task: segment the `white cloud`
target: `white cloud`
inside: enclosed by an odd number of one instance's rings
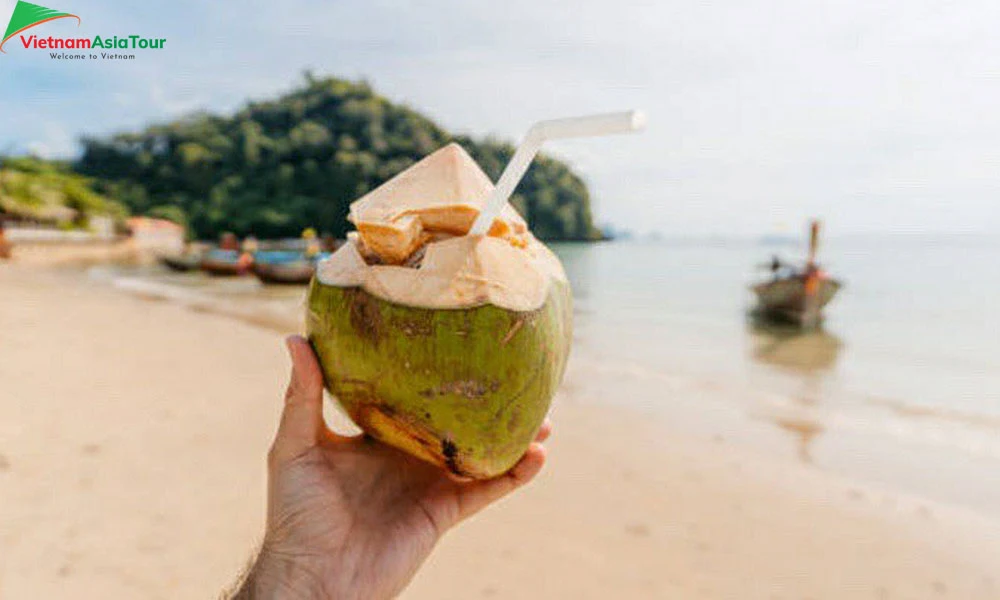
[[[64,128],[54,123],[48,123],[43,126],[43,133],[41,138],[28,144],[27,149],[31,153],[44,158],[57,158],[66,156],[71,154],[75,151],[76,142],[72,134]]]

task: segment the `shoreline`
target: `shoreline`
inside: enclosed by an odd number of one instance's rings
[[[0,550],[0,597],[64,597],[71,588],[75,597],[213,597],[234,579],[251,552],[263,521],[263,458],[276,422],[287,369],[278,334],[269,326],[248,327],[240,320],[171,301],[155,302],[49,269],[0,264],[0,355]],[[606,390],[585,390],[581,378],[590,363],[580,355],[554,405],[550,462],[536,483],[449,534],[403,597],[412,598],[526,597],[840,598],[845,597],[996,598],[1000,588],[991,571],[1000,552],[1000,520],[845,477],[750,449],[735,439],[709,437],[678,424],[668,430],[638,407],[592,400]],[[688,394],[685,404],[699,403],[692,390],[676,385],[662,393]],[[703,420],[726,419],[707,404]]]

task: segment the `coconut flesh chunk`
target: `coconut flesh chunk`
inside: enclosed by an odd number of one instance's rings
[[[465,236],[494,188],[488,177],[460,146],[453,142],[428,156],[352,204],[349,217],[359,231],[348,236],[348,242],[318,266],[317,277],[320,283],[341,287],[360,287],[372,295],[401,305],[429,308],[467,308],[487,304],[518,311],[537,310],[546,300],[552,280],[566,282],[565,274],[557,258],[527,230],[525,222],[511,206],[506,206],[486,237],[476,238]]]

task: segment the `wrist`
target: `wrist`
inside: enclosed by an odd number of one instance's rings
[[[314,574],[300,561],[269,549],[266,542],[231,600],[269,600],[274,599],[307,600],[319,600],[324,598],[318,576]]]

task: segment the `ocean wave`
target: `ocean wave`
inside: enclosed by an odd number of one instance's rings
[[[302,330],[302,313],[301,302],[291,302],[285,299],[278,300],[263,298],[250,299],[229,297],[198,289],[134,276],[119,276],[111,274],[105,277],[115,288],[148,299],[169,301],[196,311],[235,318],[253,325],[263,327],[281,332],[298,331]]]

